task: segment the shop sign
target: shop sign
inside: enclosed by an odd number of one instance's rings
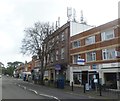
[[[89,83],[86,83],[85,86],[86,90],[89,90]]]
[[[85,65],[85,59],[81,59],[79,57],[77,60],[77,64],[80,65]]]
[[[61,65],[57,64],[56,66],[55,64],[55,70],[61,70]]]
[[[94,79],[94,83],[98,83],[98,79]]]

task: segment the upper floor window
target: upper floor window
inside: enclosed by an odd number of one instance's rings
[[[96,59],[96,52],[90,52],[86,53],[86,58],[87,62],[91,61],[95,61]]]
[[[113,39],[114,37],[114,30],[112,29],[108,30],[107,30],[101,33],[101,39],[102,41],[107,40]]]
[[[48,53],[47,58],[47,63],[49,63],[50,59],[50,55]]]
[[[54,37],[52,40],[52,43],[54,43]]]
[[[64,59],[64,57],[65,53],[64,55],[65,51],[64,48],[61,48],[61,59]]]
[[[80,41],[74,41],[72,44],[73,49],[74,48],[76,48],[80,47]]]
[[[64,41],[65,40],[65,36],[63,31],[61,35],[61,40]]]
[[[92,44],[95,43],[95,36],[89,36],[91,37],[87,37],[85,40],[86,45]]]
[[[58,54],[59,54],[57,49],[56,52],[56,60],[58,60]]]
[[[54,54],[52,53],[50,53],[49,57],[50,55],[50,60],[52,64],[54,61]]]
[[[73,58],[73,64],[77,64],[78,59],[81,59],[81,55],[79,53],[78,55],[74,55]]]
[[[104,49],[102,50],[102,54],[103,60],[113,59],[116,58],[116,54],[115,51],[116,53],[115,48],[110,48],[108,49]]]
[[[59,41],[59,35],[57,35],[56,38],[56,42],[58,45]]]

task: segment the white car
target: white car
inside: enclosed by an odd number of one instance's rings
[[[10,75],[7,74],[6,76],[8,77]]]
[[[0,75],[0,79],[2,76],[3,75]]]

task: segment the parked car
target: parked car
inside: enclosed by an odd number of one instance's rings
[[[6,74],[7,77],[9,77],[9,74]]]
[[[0,79],[2,76],[3,75],[0,75]]]

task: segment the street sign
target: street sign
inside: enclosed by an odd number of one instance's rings
[[[80,65],[84,65],[85,63],[85,59],[82,59],[78,58],[77,60],[77,64]]]
[[[61,65],[57,64],[56,66],[55,64],[55,70],[61,70]]]

